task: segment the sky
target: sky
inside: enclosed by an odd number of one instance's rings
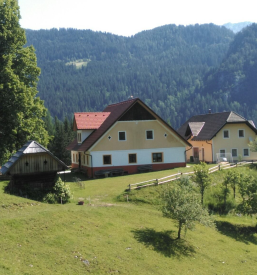
[[[119,35],[126,36],[130,36],[142,31],[151,29],[168,24],[185,25],[211,23],[222,25],[226,23],[235,23],[248,21],[253,22],[257,22],[257,0],[246,0],[242,1],[234,0],[18,0],[22,19],[19,21],[22,28],[38,30],[39,29],[64,28],[89,29],[95,31],[108,32]]]

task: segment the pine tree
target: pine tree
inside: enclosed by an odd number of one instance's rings
[[[1,98],[0,103],[0,129],[1,133],[0,138],[0,158],[9,151],[10,152],[18,150],[27,140],[35,140],[46,146],[49,140],[48,134],[45,128],[45,124],[42,119],[46,114],[46,109],[42,100],[38,96],[36,98],[38,77],[41,71],[37,66],[37,62],[35,52],[33,47],[23,47],[26,43],[25,31],[21,28],[19,23],[20,15],[19,8],[17,0],[0,0],[0,94]]]

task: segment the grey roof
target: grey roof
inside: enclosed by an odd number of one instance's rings
[[[3,175],[7,173],[9,170],[16,162],[20,157],[26,154],[27,154],[46,153],[50,155],[55,159],[66,169],[68,169],[67,165],[65,164],[51,153],[51,152],[40,144],[35,141],[29,141],[25,144],[9,159],[7,163],[4,164],[0,170],[0,174],[1,172]]]
[[[192,141],[211,140],[220,130],[225,124],[240,123],[246,123],[257,135],[257,129],[247,120],[241,116],[236,113],[232,111],[233,112],[210,113],[201,115],[197,115],[192,117],[187,121],[178,129],[178,133],[185,138],[188,139],[193,135]],[[203,125],[200,130],[201,123]],[[199,133],[196,132],[200,129]]]

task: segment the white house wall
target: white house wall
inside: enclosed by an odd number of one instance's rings
[[[162,148],[150,149],[130,150],[108,151],[97,151],[91,152],[93,159],[93,167],[104,167],[132,165],[157,164],[159,164],[159,162],[152,163],[152,153],[163,153],[163,160],[162,164],[173,163],[185,163],[185,147],[176,147],[174,148]],[[111,155],[112,161],[112,165],[103,165],[103,155]],[[137,163],[129,163],[128,158],[128,154],[137,154]]]

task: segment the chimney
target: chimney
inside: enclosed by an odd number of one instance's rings
[[[211,114],[211,110],[210,108],[208,113]]]

